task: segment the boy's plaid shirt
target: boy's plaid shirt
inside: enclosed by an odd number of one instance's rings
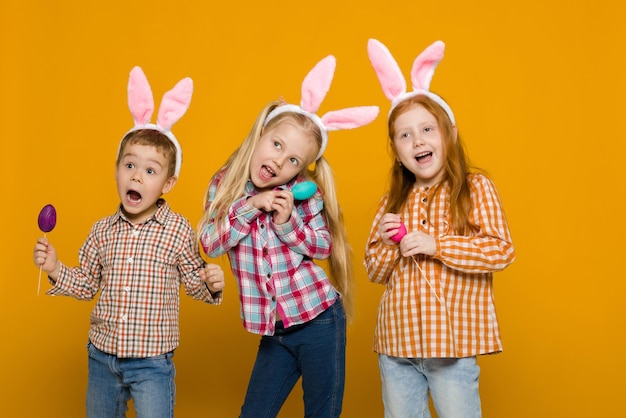
[[[131,357],[144,358],[158,355],[174,350],[179,344],[179,298],[181,281],[187,294],[195,299],[214,304],[221,304],[222,292],[213,298],[198,272],[205,264],[200,255],[195,233],[188,220],[181,215],[171,211],[169,206],[162,198],[158,203],[160,207],[153,216],[141,225],[132,225],[119,209],[114,215],[102,219],[95,223],[79,252],[79,266],[72,268],[62,265],[59,276],[48,294],[70,296],[83,300],[91,300],[100,290],[100,295],[91,315],[90,341],[101,351],[121,357]]]

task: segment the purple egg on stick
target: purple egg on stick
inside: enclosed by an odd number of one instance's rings
[[[38,224],[41,231],[45,233],[49,232],[53,230],[56,224],[56,211],[53,205],[49,204],[42,208],[39,214],[38,220]]]
[[[49,204],[43,207],[39,214],[38,219],[38,224],[39,228],[44,234],[44,239],[47,233],[53,230],[56,224],[56,211],[53,205]],[[39,274],[37,291],[37,295],[39,295],[40,289],[41,275],[42,267],[40,266],[39,270]]]

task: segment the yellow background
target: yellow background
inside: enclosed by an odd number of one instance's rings
[[[624,332],[624,176],[625,14],[624,2],[546,0],[506,1],[252,1],[62,1],[4,0],[0,5],[0,133],[5,177],[1,217],[0,350],[3,386],[0,394],[3,415],[13,417],[83,417],[86,376],[85,346],[92,303],[50,297],[36,294],[38,269],[32,263],[32,248],[38,235],[37,216],[44,204],[53,203],[58,210],[58,226],[48,235],[65,263],[75,265],[79,248],[94,221],[113,212],[118,202],[114,179],[114,161],[119,140],[133,122],[127,107],[126,84],[131,67],[140,64],[146,73],[158,104],[164,92],[185,75],[194,78],[195,90],[190,110],[174,128],[185,154],[179,183],[167,197],[173,207],[196,223],[201,213],[201,201],[208,178],[243,139],[263,104],[280,96],[297,103],[302,78],[317,61],[332,52],[338,61],[334,82],[320,112],[356,105],[381,105],[381,118],[359,130],[332,132],[326,156],[333,166],[355,257],[359,313],[349,332],[344,417],[381,417],[382,409],[377,361],[370,349],[381,287],[368,283],[362,263],[363,249],[377,202],[385,187],[390,161],[385,150],[385,122],[388,105],[366,55],[366,39],[376,37],[389,47],[406,75],[416,55],[437,38],[447,43],[446,55],[436,72],[431,87],[450,102],[474,163],[490,172],[502,195],[517,253],[517,262],[496,276],[496,300],[506,350],[501,354],[482,358],[480,387],[485,418],[619,416],[623,414]],[[237,417],[259,338],[246,332],[240,324],[236,286],[229,272],[224,304],[220,307],[206,306],[182,295],[181,317],[182,343],[177,352],[177,417]],[[302,416],[301,392],[297,387],[279,416]]]

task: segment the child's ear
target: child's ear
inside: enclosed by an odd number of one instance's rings
[[[177,181],[177,177],[175,176],[173,176],[169,178],[164,185],[162,190],[162,194],[165,194],[169,192],[173,188]]]

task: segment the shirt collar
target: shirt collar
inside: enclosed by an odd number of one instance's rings
[[[159,198],[156,203],[157,205],[157,210],[151,217],[147,219],[145,223],[147,223],[153,220],[164,226],[166,223],[171,211],[167,202],[163,198]],[[110,226],[120,221],[131,223],[123,212],[122,209],[122,205],[120,204],[116,212],[110,219]]]

